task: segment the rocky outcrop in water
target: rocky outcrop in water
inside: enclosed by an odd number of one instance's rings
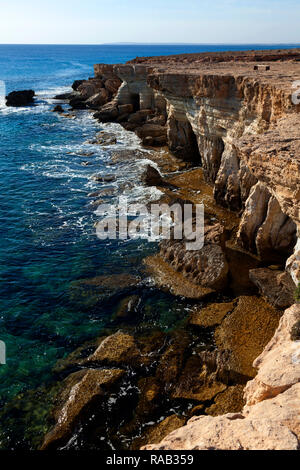
[[[14,91],[10,93],[6,96],[6,106],[15,107],[20,107],[27,106],[34,103],[34,99],[35,93],[33,90],[25,90],[21,91]]]

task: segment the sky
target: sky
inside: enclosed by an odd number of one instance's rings
[[[0,43],[5,44],[96,44],[125,42],[146,43],[225,43],[229,44],[264,43],[300,43],[300,0],[148,0],[0,0]]]

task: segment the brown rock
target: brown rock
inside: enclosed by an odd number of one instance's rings
[[[145,169],[141,177],[142,182],[146,185],[149,186],[164,186],[165,184],[160,173],[159,172],[155,167],[149,164],[148,164]]]
[[[187,349],[190,341],[189,337],[183,331],[178,333],[180,334],[175,334],[171,339],[170,343],[161,357],[156,371],[156,376],[162,387],[164,388],[165,392],[169,392],[172,387],[176,384],[179,376],[183,368]]]
[[[110,94],[114,96],[117,92],[121,84],[121,80],[117,77],[113,78],[110,78],[105,81],[104,85],[106,89]]]
[[[87,358],[87,363],[92,362],[99,362],[110,365],[123,365],[127,364],[133,366],[138,365],[142,362],[141,353],[135,341],[134,337],[125,333],[119,332],[104,339],[96,350],[92,355]]]
[[[170,433],[184,425],[187,419],[174,414],[166,418],[161,422],[150,427],[144,434],[144,435],[135,442],[134,448],[139,449],[140,445],[150,444],[154,444],[158,443],[163,439]]]
[[[299,344],[291,339],[291,332],[295,323],[300,320],[300,305],[293,305],[290,309],[286,310],[273,337],[267,345],[259,357],[254,361],[253,366],[258,369],[258,373],[254,379],[248,383],[245,389],[245,397],[248,405],[252,405],[264,400],[271,398],[286,390],[300,381],[300,351]]]
[[[138,136],[143,139],[146,137],[152,137],[153,139],[160,138],[164,138],[164,143],[166,143],[166,128],[157,124],[146,123],[141,127],[136,130]]]
[[[207,288],[217,290],[225,288],[227,284],[228,266],[226,259],[221,247],[216,244],[208,244],[199,250],[186,250],[185,241],[177,241],[167,240],[160,243],[160,255],[163,260],[170,264],[170,266],[194,284]]]
[[[261,352],[273,335],[277,327],[281,314],[261,298],[254,296],[241,296],[236,307],[231,314],[227,316],[220,326],[215,330],[215,340],[217,345],[220,350],[227,350],[231,351],[230,360],[231,369],[236,373],[246,377],[254,377],[256,372],[252,365],[253,361]]]
[[[83,377],[77,384],[72,387],[68,398],[60,412],[55,427],[46,436],[41,449],[44,450],[56,447],[67,439],[70,435],[75,424],[78,420],[87,406],[96,398],[105,396],[107,390],[119,380],[123,376],[124,371],[115,369],[113,370],[102,370],[90,369],[85,372]]]
[[[132,124],[139,125],[146,121],[147,117],[152,114],[153,114],[153,111],[150,109],[144,109],[131,114],[131,115],[128,120],[129,123]]]
[[[91,109],[95,109],[95,110],[107,103],[109,99],[109,96],[107,92],[103,87],[99,92],[93,95],[89,98],[86,101],[86,106]]]
[[[129,318],[135,315],[138,311],[141,302],[141,298],[137,295],[133,295],[125,298],[120,303],[116,314],[116,318]]]
[[[119,112],[116,103],[112,101],[103,106],[102,106],[100,110],[94,114],[94,117],[100,121],[101,122],[115,122],[119,115]]]
[[[159,408],[160,402],[160,388],[156,378],[154,377],[147,377],[139,380],[138,387],[140,392],[138,404],[136,408],[135,412],[138,417],[143,420],[157,409]]]
[[[216,395],[222,392],[227,388],[226,385],[216,380],[214,374],[210,374],[207,367],[200,362],[199,357],[193,356],[188,359],[183,371],[177,381],[172,394],[172,399],[182,399],[204,401],[212,400]]]
[[[231,312],[232,312],[235,306],[235,302],[228,302],[224,303],[218,303],[212,304],[204,308],[196,308],[191,315],[188,322],[192,325],[206,327],[212,327],[221,324],[224,318]]]
[[[148,257],[144,260],[144,264],[148,273],[151,277],[157,287],[163,290],[167,291],[176,296],[181,296],[192,299],[203,299],[214,291],[210,288],[197,285],[190,281],[181,274],[173,269],[169,264],[165,262],[158,256],[151,256],[153,257]]]
[[[294,295],[295,285],[290,275],[286,272],[276,271],[266,268],[260,268],[249,271],[249,276],[251,280],[258,288],[261,295],[265,297],[270,304],[277,308],[285,308],[291,306],[294,302]]]
[[[217,395],[214,401],[214,404],[209,407],[205,409],[205,413],[212,416],[216,416],[229,413],[236,413],[241,412],[245,403],[243,397],[244,389],[244,385],[236,385],[229,387],[223,392]]]
[[[78,87],[77,90],[80,94],[80,95],[83,100],[87,100],[92,97],[96,94],[100,92],[100,91],[103,87],[103,83],[102,80],[96,79],[90,79],[92,80],[87,80],[82,82]]]

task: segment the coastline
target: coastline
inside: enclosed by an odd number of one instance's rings
[[[132,439],[133,446],[151,445],[147,449],[177,449],[178,441],[172,441],[179,436],[181,449],[197,448],[198,440],[204,440],[200,430],[207,425],[205,420],[223,420],[205,417],[233,413],[247,420],[259,401],[276,397],[274,390],[266,395],[258,393],[263,384],[272,390],[277,389],[270,380],[256,373],[251,364],[266,346],[266,352],[277,348],[274,338],[281,344],[283,336],[286,342],[276,356],[286,352],[291,345],[289,337],[292,328],[299,319],[299,309],[296,305],[282,317],[279,329],[275,334],[279,319],[291,298],[291,279],[286,284],[278,282],[278,289],[270,295],[264,286],[274,272],[277,277],[289,275],[298,281],[297,252],[293,255],[290,248],[296,244],[292,223],[298,224],[294,188],[297,183],[299,164],[292,162],[297,172],[280,167],[280,177],[288,181],[291,197],[281,191],[274,174],[266,180],[255,156],[249,155],[249,145],[265,149],[266,144],[258,132],[276,133],[276,122],[282,122],[283,133],[279,136],[278,155],[285,151],[279,139],[287,137],[286,121],[298,123],[298,116],[286,117],[287,110],[293,114],[283,87],[279,91],[268,88],[268,97],[251,76],[249,84],[233,77],[241,85],[238,91],[242,96],[243,106],[231,117],[229,108],[237,106],[235,101],[225,108],[226,122],[219,115],[229,97],[233,85],[232,78],[227,79],[227,71],[221,70],[219,75],[209,66],[210,78],[196,70],[188,77],[185,72],[173,70],[172,57],[166,68],[155,58],[143,67],[130,64],[122,66],[95,65],[96,80],[102,80],[106,72],[117,74],[123,80],[113,89],[112,101],[99,105],[99,89],[93,89],[89,97],[74,103],[75,107],[90,99],[98,119],[121,123],[125,129],[136,132],[162,171],[164,180],[178,187],[174,192],[159,186],[160,201],[191,200],[194,204],[204,201],[208,213],[207,234],[210,253],[220,249],[229,266],[226,281],[222,286],[197,280],[193,272],[185,270],[186,261],[180,269],[173,259],[181,256],[181,246],[176,253],[173,246],[162,247],[159,253],[148,259],[151,279],[157,287],[170,295],[190,297],[191,286],[212,289],[210,293],[195,295],[192,309],[183,328],[166,335],[153,331],[153,337],[145,339],[127,326],[117,326],[117,332],[97,339],[94,344],[80,349],[55,367],[64,380],[61,396],[54,399],[56,410],[52,419],[53,429],[47,435],[42,448],[51,450],[70,445],[72,433],[78,432],[78,419],[85,422],[90,412],[88,408],[94,400],[103,408],[90,428],[85,429],[86,436],[92,436],[99,420],[110,409],[109,399],[116,398],[122,389],[135,389],[137,382],[133,375],[138,376],[139,399],[132,391],[127,397],[136,415],[127,416],[122,430],[124,441]],[[273,427],[282,426],[285,439],[278,442],[271,435],[270,442],[262,442],[262,448],[299,448],[297,416],[293,411],[283,419],[280,415]],[[268,230],[277,233],[273,217],[284,217],[281,226],[286,224],[285,236],[290,242],[288,248],[269,246]],[[292,382],[280,384],[279,396],[287,409],[291,400],[298,400],[289,389],[298,394],[299,366],[293,370]],[[206,120],[217,121],[222,136],[209,134],[217,127],[215,121],[205,136],[195,118],[196,113],[192,99],[207,112]],[[197,441],[190,444],[185,441],[186,427],[163,440],[169,433],[185,424],[193,416],[187,426],[197,427]],[[271,215],[255,224],[251,210],[254,200],[265,202],[260,211]],[[125,325],[128,312],[128,288],[139,286],[140,278],[132,279],[122,286],[121,299],[125,297]],[[224,138],[224,127],[246,115],[247,126],[239,121],[233,134]],[[221,439],[206,447],[231,448],[232,444]],[[200,151],[195,146],[195,133],[202,158],[202,170],[194,164]],[[284,270],[287,252],[293,257],[292,269]],[[137,157],[133,155],[115,154],[115,162]],[[91,285],[101,290],[108,280],[98,279]],[[212,94],[223,104],[210,102],[206,109],[202,101],[211,99]],[[260,442],[256,435],[247,448],[255,448]],[[140,110],[134,109],[135,94],[139,94]],[[97,204],[103,195],[100,190],[91,200]],[[121,279],[112,277],[108,279],[110,286],[114,280],[120,289]],[[247,107],[257,114],[254,120],[247,115]],[[258,280],[254,283],[248,279],[249,269]],[[260,270],[267,270],[266,280],[258,277]],[[82,89],[83,93],[96,82],[91,80]],[[78,287],[84,290],[92,280],[86,280]],[[97,445],[92,441],[80,437],[85,445]],[[247,404],[244,409],[243,396],[245,384]],[[277,368],[272,371],[272,380],[276,382]],[[251,84],[260,91],[251,95]],[[209,107],[217,109],[217,113],[209,115]],[[237,157],[239,161],[238,178],[235,170]],[[166,417],[167,408],[177,411]],[[266,415],[266,425],[274,418]],[[248,347],[246,352],[240,345],[245,342]],[[119,412],[123,405],[122,400],[116,408]],[[114,415],[113,427],[120,418]],[[242,147],[236,140],[245,139]],[[76,389],[76,406],[72,400]],[[255,236],[262,226],[261,237]],[[237,437],[245,431],[237,429]],[[166,144],[176,157],[169,154]],[[262,367],[258,358],[254,364]],[[292,428],[282,422],[292,422]],[[298,338],[292,345],[297,348]],[[214,254],[210,270],[214,267]],[[108,137],[102,133],[100,140]],[[270,268],[275,263],[279,269]],[[104,81],[116,79],[110,76]],[[232,341],[227,340],[232,333]]]

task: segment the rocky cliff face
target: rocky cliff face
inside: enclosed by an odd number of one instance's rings
[[[214,186],[214,196],[217,203],[242,214],[237,240],[242,247],[258,255],[263,261],[284,263],[288,258],[287,268],[295,284],[300,280],[300,255],[299,251],[300,223],[300,164],[299,141],[297,135],[300,105],[293,104],[291,98],[292,84],[300,75],[300,66],[297,62],[299,53],[293,52],[293,57],[288,54],[242,54],[229,60],[227,55],[189,57],[152,58],[114,67],[114,73],[123,81],[116,96],[109,108],[115,110],[109,119],[117,120],[130,130],[134,130],[142,137],[144,144],[159,145],[166,141],[170,149],[175,155],[202,165],[205,179]],[[260,61],[265,59],[271,70],[254,70],[254,61]],[[119,119],[123,106],[131,106],[133,113]],[[97,116],[103,120],[101,109]]]
[[[232,413],[215,417],[207,416],[194,417],[183,427],[172,432],[159,445],[148,445],[143,449],[148,450],[241,450],[300,450],[300,357],[299,336],[294,337],[293,332],[295,325],[299,325],[300,313],[300,305],[294,305],[284,313],[276,333],[263,352],[254,362],[254,366],[259,370],[257,376],[247,384],[244,394],[246,404],[241,413]]]
[[[165,142],[176,156],[202,166],[205,180],[212,185],[215,200],[218,204],[241,215],[235,241],[242,249],[255,255],[262,264],[250,270],[249,278],[274,306],[281,309],[292,304],[295,287],[300,282],[300,147],[298,134],[300,105],[292,102],[293,83],[300,77],[299,51],[275,53],[266,52],[214,54],[137,59],[128,64],[115,66],[114,73],[123,81],[113,101],[96,114],[100,120],[114,120],[140,135],[146,145],[161,145]],[[186,426],[173,432],[159,444],[145,447],[151,449],[300,449],[300,386],[299,331],[300,309],[298,304],[285,311],[275,335],[253,365],[258,371],[257,376],[247,384],[245,391],[246,405],[241,413],[218,416],[197,416],[191,419]],[[161,257],[169,266],[182,272],[188,264],[190,278],[197,267],[189,254],[179,256],[180,246],[167,246]],[[280,271],[266,268],[273,263],[286,268]],[[266,66],[257,68],[255,63],[263,61]],[[183,268],[176,264],[186,257]]]

